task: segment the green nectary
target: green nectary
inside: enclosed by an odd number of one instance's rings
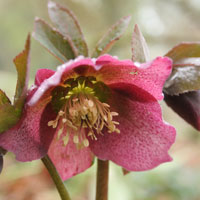
[[[91,95],[95,97],[100,101],[106,103],[110,93],[110,89],[102,82],[101,81],[97,81],[95,77],[91,76],[79,76],[79,77],[67,79],[62,85],[55,87],[52,91],[52,98],[51,103],[53,108],[55,112],[59,112],[59,111],[63,106],[66,102],[68,100],[76,96],[77,97],[81,94],[87,95]]]

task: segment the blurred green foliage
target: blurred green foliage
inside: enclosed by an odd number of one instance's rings
[[[163,0],[89,0],[56,0],[69,8],[74,12],[78,19],[91,52],[99,39],[111,25],[123,16],[132,15],[132,20],[127,32],[114,47],[111,52],[112,55],[118,55],[120,59],[131,58],[131,49],[130,45],[134,24],[138,24],[145,37],[150,49],[151,59],[156,56],[163,55],[171,48],[182,41],[196,41],[200,40],[200,27],[199,22],[200,12],[200,1],[196,0],[171,0],[167,1]],[[162,103],[165,119],[176,127],[178,135],[177,140],[170,152],[174,160],[173,162],[164,164],[151,171],[133,173],[123,176],[120,168],[112,164],[111,167],[109,196],[111,200],[185,200],[198,200],[200,195],[199,189],[200,181],[200,138],[197,132],[188,125],[168,108]],[[35,16],[39,16],[50,23],[47,11],[47,0],[40,1],[38,0],[0,0],[0,42],[1,46],[0,59],[0,86],[10,97],[14,94],[16,79],[17,75],[12,60],[23,48],[27,34],[33,30],[33,24]],[[32,182],[34,177],[43,170],[42,164],[38,160],[31,163],[19,163],[15,161],[11,153],[5,158],[5,167],[0,179],[0,199],[13,199],[17,200],[34,199],[59,199],[57,192],[52,186],[41,191],[36,196],[37,190],[33,195],[33,191],[38,189],[33,187],[23,195],[13,189],[13,184],[25,177],[31,177],[28,182]],[[67,181],[66,184],[75,200],[90,200],[94,199],[95,182],[95,165],[92,168],[81,174]],[[37,69],[46,67],[54,69],[60,63],[52,56],[36,41],[32,37],[31,66],[31,84]],[[38,178],[37,181],[40,182],[42,178]],[[26,184],[22,188],[26,188]]]

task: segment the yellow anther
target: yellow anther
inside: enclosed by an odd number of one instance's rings
[[[111,112],[111,115],[113,116],[117,116],[120,115],[116,112]]]
[[[62,139],[65,147],[68,143],[69,141],[69,134],[67,132],[66,137],[65,135]]]
[[[78,100],[78,98],[76,98],[72,99],[73,102],[77,102]]]
[[[120,130],[116,128],[115,131],[115,132],[119,134],[120,132]]]
[[[91,100],[88,101],[88,106],[92,108],[94,106],[94,102]]]
[[[108,117],[105,115],[104,114],[103,119],[107,122],[108,121]]]
[[[66,117],[65,119],[64,117],[62,120],[63,123],[66,123],[67,121]]]
[[[76,134],[73,138],[73,142],[76,144],[80,143],[79,142],[79,138]]]
[[[69,111],[70,115],[73,116],[73,117],[78,115],[77,109],[76,111],[74,108],[70,108]]]
[[[53,126],[54,121],[49,121],[48,124],[48,126]]]
[[[64,111],[60,110],[58,114],[60,116],[62,116],[66,113]]]
[[[106,103],[102,103],[103,105],[104,106],[109,108],[110,106],[110,105]]]
[[[52,126],[54,128],[58,127],[57,126],[58,121],[56,120],[52,120],[48,122],[48,126]]]
[[[112,121],[112,117],[111,113],[108,113],[108,121]]]
[[[89,142],[88,139],[84,139],[83,142],[84,146],[87,147],[89,146]]]
[[[92,136],[94,134],[90,131],[89,130],[88,136]]]

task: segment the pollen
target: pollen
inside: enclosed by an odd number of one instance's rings
[[[55,120],[48,121],[48,126],[52,126],[53,129],[58,127],[57,134],[57,139],[60,139],[62,135],[63,144],[66,146],[69,142],[69,138],[72,137],[73,143],[77,145],[77,147],[89,147],[89,142],[88,137],[92,140],[97,140],[99,135],[103,135],[107,128],[107,133],[120,133],[120,131],[117,127],[119,124],[119,122],[113,120],[113,117],[118,116],[117,112],[110,111],[110,107],[109,104],[100,101],[95,92],[92,85],[97,83],[93,80],[88,83],[88,80],[81,77],[81,81],[77,80],[77,84],[72,84],[76,86],[71,88],[66,95],[62,97],[62,102],[64,98],[65,101],[62,107],[59,111],[57,116]]]

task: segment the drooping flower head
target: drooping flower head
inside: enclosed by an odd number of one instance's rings
[[[174,141],[175,137],[175,129],[163,122],[161,112],[160,106],[157,101],[163,99],[162,88],[164,83],[171,71],[171,61],[166,57],[159,57],[152,61],[144,64],[134,63],[129,60],[125,60],[121,61],[114,57],[107,55],[94,59],[79,57],[64,64],[58,67],[57,71],[46,69],[38,70],[35,80],[35,84],[29,92],[23,117],[17,125],[8,131],[0,136],[0,145],[16,154],[16,158],[21,161],[28,161],[40,158],[48,153],[64,180],[85,170],[91,165],[94,155],[103,160],[111,160],[129,171],[139,171],[151,169],[164,162],[172,160],[168,154],[168,150]]]

